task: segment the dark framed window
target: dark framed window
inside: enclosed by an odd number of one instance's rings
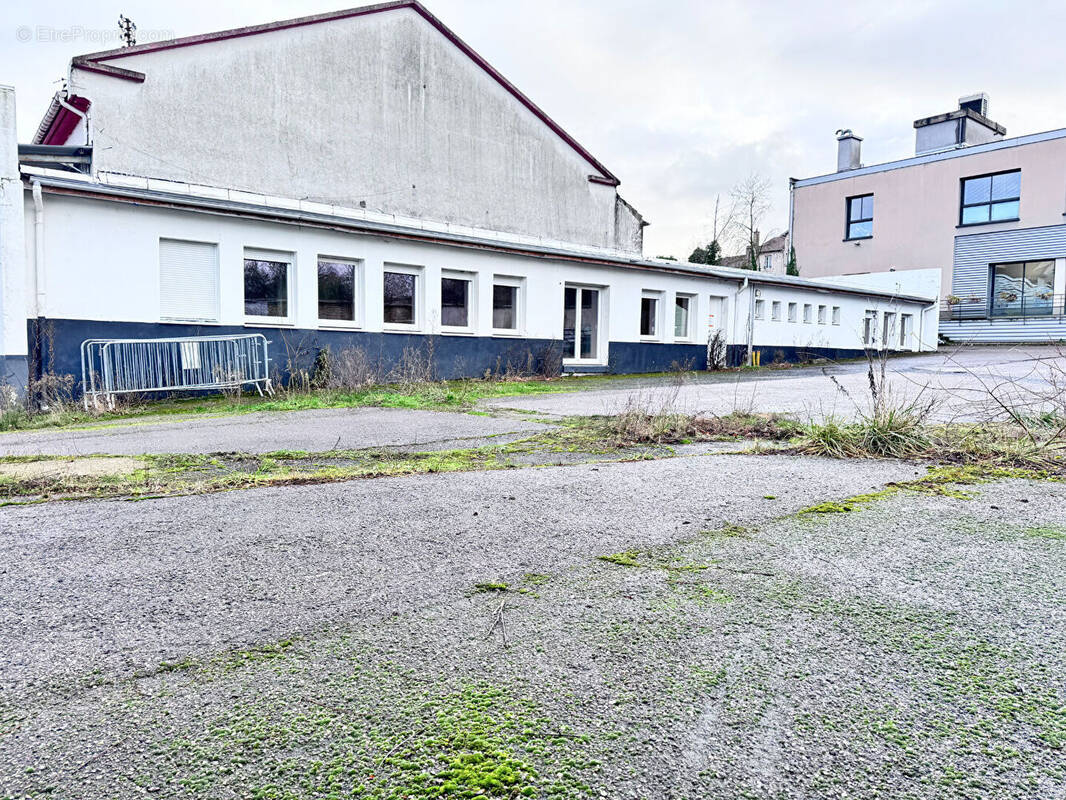
[[[318,319],[354,322],[356,318],[355,310],[355,278],[356,266],[351,263],[319,259],[318,264]]]
[[[416,304],[417,276],[411,273],[401,272],[394,272],[386,270],[384,274],[383,291],[383,319],[386,324],[401,324],[414,325],[416,320]]]
[[[846,201],[846,240],[871,238],[873,234],[874,198],[873,193],[861,196],[849,197]]]
[[[960,197],[960,225],[973,225],[1016,220],[1019,219],[1021,170],[1014,170],[962,179]]]
[[[288,283],[290,263],[286,261],[251,258],[245,257],[244,262],[244,296],[245,314],[249,316],[284,318],[288,316]]]
[[[498,283],[493,285],[493,328],[499,330],[516,330],[518,326],[518,299],[519,287],[515,285]]]
[[[1054,308],[1054,286],[1055,264],[1053,260],[1009,263],[991,265],[991,317],[1019,317],[1052,315]]]
[[[441,325],[447,327],[468,328],[470,323],[470,313],[471,281],[467,279],[451,277],[442,277],[441,284]]]
[[[658,297],[643,296],[641,300],[640,325],[640,335],[643,337],[655,337],[658,333],[657,329],[658,315]]]

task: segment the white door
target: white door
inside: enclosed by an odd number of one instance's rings
[[[572,286],[564,286],[563,346],[563,358],[567,361],[582,361],[596,363],[603,363],[606,345],[601,334],[601,289]]]

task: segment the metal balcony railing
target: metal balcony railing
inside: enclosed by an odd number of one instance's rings
[[[959,297],[953,296],[940,302],[940,321],[988,320],[1004,320],[1058,317],[1066,316],[1066,294],[1053,294],[1005,295],[990,298],[985,297]]]

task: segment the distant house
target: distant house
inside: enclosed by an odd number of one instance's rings
[[[792,181],[791,240],[804,277],[865,274],[927,268],[941,269],[942,317],[940,331],[945,338],[970,342],[1056,341],[1066,339],[1066,234],[1063,199],[1066,188],[1066,128],[1006,139],[1006,129],[988,117],[988,97],[982,94],[960,98],[957,109],[914,121],[915,147],[913,157],[867,166],[861,160],[861,139],[850,130],[839,130],[836,172]]]
[[[760,244],[757,262],[759,271],[773,274],[782,275],[786,274],[787,258],[788,236],[787,232],[770,238]],[[722,257],[721,265],[745,269],[749,268],[750,260],[750,247],[745,254]]]

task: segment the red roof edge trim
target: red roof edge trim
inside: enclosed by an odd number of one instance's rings
[[[144,73],[126,69],[88,59],[85,57],[76,57],[72,62],[72,66],[85,71],[93,72],[139,83],[143,83],[146,77]]]
[[[546,125],[602,175],[590,176],[591,181],[617,187],[621,181],[539,107],[493,67],[478,53],[416,0],[394,0],[369,6],[232,29],[88,54],[76,57],[72,63],[74,67],[130,80],[143,81],[145,77],[143,73],[122,69],[102,62],[130,56],[253,35],[336,20],[368,15],[396,9],[409,8],[420,15]]]
[[[65,145],[70,134],[76,127],[81,118],[76,114],[66,107],[60,106],[59,110],[53,119],[41,143],[45,145]],[[76,95],[66,98],[67,103],[83,113],[87,112],[91,104],[89,99]]]

